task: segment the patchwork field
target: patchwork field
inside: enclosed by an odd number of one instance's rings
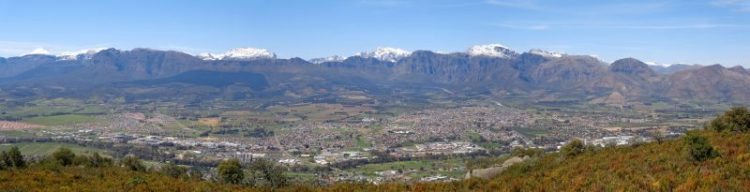
[[[20,122],[6,121],[1,121],[0,119],[0,130],[4,131],[13,130],[17,130],[32,129],[42,127],[39,125],[33,124]]]
[[[48,126],[71,125],[82,123],[97,122],[97,118],[94,116],[86,115],[70,114],[65,115],[43,116],[28,118],[23,120],[24,122]]]

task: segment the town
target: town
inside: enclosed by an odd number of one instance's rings
[[[299,109],[317,105],[318,110],[333,110],[327,114],[347,116],[340,120],[317,118],[290,118],[296,115],[285,110],[260,113],[231,112],[215,117],[188,119],[158,113],[128,112],[97,116],[97,120],[50,128],[45,128],[31,123],[5,122],[1,124],[4,131],[13,131],[18,136],[0,135],[0,143],[38,142],[61,142],[105,149],[117,157],[133,154],[155,163],[174,162],[195,166],[209,166],[226,159],[235,158],[243,162],[250,162],[259,158],[270,159],[310,177],[323,178],[328,182],[349,181],[363,181],[375,183],[389,181],[449,181],[461,178],[467,170],[465,164],[467,158],[507,154],[515,148],[540,149],[547,151],[555,151],[573,139],[579,139],[590,145],[605,147],[632,144],[679,136],[687,130],[699,127],[704,120],[698,115],[693,118],[670,118],[666,115],[650,115],[634,116],[626,113],[612,112],[565,111],[520,109],[491,103],[484,105],[474,104],[449,108],[416,110],[393,115],[386,115],[367,110],[357,110],[351,107],[307,104],[293,106]],[[283,117],[284,121],[263,121],[269,114]],[[403,165],[398,162],[420,162],[434,167]],[[394,165],[369,168],[369,165]]]

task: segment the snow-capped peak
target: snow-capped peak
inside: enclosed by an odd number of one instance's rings
[[[471,56],[484,56],[495,57],[508,58],[513,57],[518,55],[517,53],[503,45],[499,44],[489,44],[485,45],[476,45],[471,47],[467,50],[467,54]]]
[[[92,49],[87,49],[75,51],[68,51],[60,53],[57,57],[62,60],[75,60],[80,58],[85,59],[90,59],[92,56],[101,51],[106,49],[108,48],[94,48]]]
[[[50,53],[49,51],[43,48],[37,48],[33,50],[28,54],[33,55],[49,55]]]
[[[403,49],[388,47],[381,47],[371,52],[361,52],[355,55],[360,57],[369,58],[374,58],[385,61],[395,62],[402,58],[406,57],[412,54],[411,53],[411,52]]]
[[[223,53],[202,53],[197,56],[205,60],[248,60],[265,58],[270,59],[276,59],[276,54],[265,49],[253,48],[236,48]]]
[[[316,64],[319,64],[327,62],[333,62],[342,61],[346,59],[346,58],[336,55],[331,56],[322,58],[317,58],[309,59],[309,62]]]
[[[558,58],[564,56],[562,55],[566,55],[563,53],[551,51],[549,51],[538,49],[531,49],[528,53],[542,56],[543,57],[549,57]]]

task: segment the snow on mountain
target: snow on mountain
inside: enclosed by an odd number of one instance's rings
[[[106,49],[108,48],[96,48],[92,49],[87,49],[75,51],[69,51],[63,52],[57,55],[58,59],[63,60],[75,60],[80,58],[81,59],[90,59],[92,56],[101,51]]]
[[[411,53],[411,52],[403,49],[387,47],[382,47],[370,52],[361,52],[355,55],[365,58],[375,58],[384,61],[395,62],[402,58],[406,57],[412,54]]]
[[[471,56],[487,56],[492,57],[509,58],[517,56],[519,54],[503,45],[499,44],[488,44],[486,45],[476,45],[471,47],[467,50],[467,54]]]
[[[35,49],[31,52],[28,54],[33,55],[49,55],[50,53],[49,51],[43,48],[37,48]]]
[[[550,51],[549,51],[538,49],[532,49],[527,53],[543,56],[541,57],[546,57],[557,58],[561,57],[566,54],[563,53]]]
[[[331,56],[322,58],[317,58],[309,59],[309,62],[316,64],[319,64],[327,62],[333,62],[342,61],[346,59],[346,58],[336,55]]]
[[[266,59],[276,59],[276,54],[265,49],[253,48],[236,48],[223,53],[202,53],[196,56],[202,59],[207,60],[239,60]]]

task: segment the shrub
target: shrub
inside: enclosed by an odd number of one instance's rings
[[[685,144],[685,149],[688,155],[691,160],[701,162],[718,156],[718,153],[708,141],[707,138],[693,134],[688,134],[685,138],[686,146]]]
[[[26,162],[18,147],[17,146],[13,146],[6,154],[3,158],[3,160],[8,167],[22,168],[26,167]]]
[[[52,155],[52,158],[58,163],[63,166],[67,166],[72,165],[74,160],[76,157],[74,153],[69,149],[64,147],[57,149]]]
[[[729,131],[743,132],[747,132],[750,128],[750,113],[747,108],[743,107],[735,107],[714,119],[707,125],[710,130],[714,130],[718,132]]]
[[[526,156],[533,157],[540,156],[544,154],[544,151],[541,149],[527,148],[529,149],[518,147],[516,148],[514,148],[511,152],[511,156],[523,157]]]
[[[5,161],[8,159],[7,152],[3,151],[1,152],[0,153],[0,170],[2,170],[6,168],[12,166],[7,163],[10,161]]]
[[[561,148],[561,154],[566,157],[573,157],[578,155],[582,153],[587,149],[581,140],[575,139]]]
[[[111,166],[112,164],[112,159],[104,157],[102,157],[98,152],[94,152],[91,157],[88,158],[89,162],[87,165],[87,166],[92,167],[100,167]]]
[[[146,169],[142,162],[139,158],[132,155],[129,155],[122,159],[120,165],[121,163],[121,166],[133,171],[145,171]]]
[[[186,177],[188,169],[185,167],[180,166],[173,163],[169,163],[160,167],[160,172],[165,175],[175,178],[177,178]]]

